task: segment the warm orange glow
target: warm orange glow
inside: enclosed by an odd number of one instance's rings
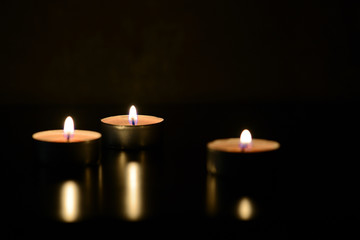
[[[129,123],[133,125],[136,125],[138,120],[137,113],[136,109],[134,105],[132,105],[129,111]]]
[[[69,116],[68,116],[65,121],[64,124],[64,135],[69,141],[72,136],[73,136],[74,132],[74,123],[73,119]]]
[[[240,148],[244,149],[249,148],[251,148],[252,138],[251,134],[249,130],[245,129],[246,130],[243,130],[240,136]]]

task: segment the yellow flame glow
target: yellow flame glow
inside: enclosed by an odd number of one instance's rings
[[[133,125],[136,125],[137,123],[138,118],[137,115],[137,111],[134,105],[132,105],[129,111],[129,123]]]
[[[247,147],[252,144],[252,138],[251,134],[249,130],[245,129],[246,130],[243,130],[240,136],[240,146]]]
[[[64,124],[64,136],[67,137],[72,137],[74,133],[74,122],[72,118],[73,117],[68,116],[65,121]]]
[[[250,199],[246,197],[244,197],[240,199],[238,203],[237,212],[238,217],[242,220],[246,220],[244,221],[250,220],[253,216],[253,205]]]
[[[125,202],[126,206],[126,215],[128,219],[133,221],[138,220],[141,218],[142,210],[142,203],[141,188],[140,175],[141,167],[139,163],[137,162],[130,162],[127,164],[127,168],[126,175],[127,173],[126,196]]]
[[[62,219],[66,222],[73,222],[77,220],[79,216],[79,187],[76,182],[72,181],[67,181],[62,185],[61,190],[61,200],[60,204],[61,204],[60,212]]]

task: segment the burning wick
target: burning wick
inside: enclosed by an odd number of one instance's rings
[[[129,111],[129,123],[132,125],[136,125],[137,123],[137,113],[136,109],[134,105],[132,105]]]
[[[246,149],[250,149],[252,145],[252,138],[251,134],[249,130],[245,129],[246,130],[243,130],[240,136],[240,144],[239,144],[241,151],[246,151]]]
[[[73,119],[69,116],[68,116],[65,121],[64,124],[64,135],[68,143],[69,141],[70,143],[70,140],[74,133],[74,123]]]

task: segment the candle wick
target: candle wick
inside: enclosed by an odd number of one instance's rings
[[[67,134],[67,142],[70,142],[70,134]]]
[[[245,152],[248,145],[246,144],[240,144],[240,148],[241,152]]]
[[[135,125],[135,119],[134,118],[130,119],[132,120],[132,125]]]

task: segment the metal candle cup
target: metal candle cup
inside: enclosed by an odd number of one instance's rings
[[[38,132],[32,135],[32,137],[35,141],[37,157],[40,163],[41,164],[51,166],[83,166],[91,164],[98,164],[100,159],[101,139],[101,134],[93,131],[79,130],[75,130],[71,139],[64,137],[64,130],[49,130],[47,131]]]
[[[219,175],[240,176],[253,176],[264,175],[269,168],[268,167],[273,164],[272,160],[276,151],[281,146],[278,142],[270,140],[260,139],[252,139],[251,148],[244,149],[240,146],[238,138],[230,138],[228,139],[220,139],[207,143],[207,169],[210,173]]]
[[[103,135],[104,143],[108,147],[120,149],[139,149],[152,147],[160,145],[162,141],[163,135],[163,123],[164,119],[157,117],[145,115],[137,115],[137,121],[136,125],[132,125],[129,121],[129,115],[119,115],[117,116],[113,116],[101,119],[101,126]]]

